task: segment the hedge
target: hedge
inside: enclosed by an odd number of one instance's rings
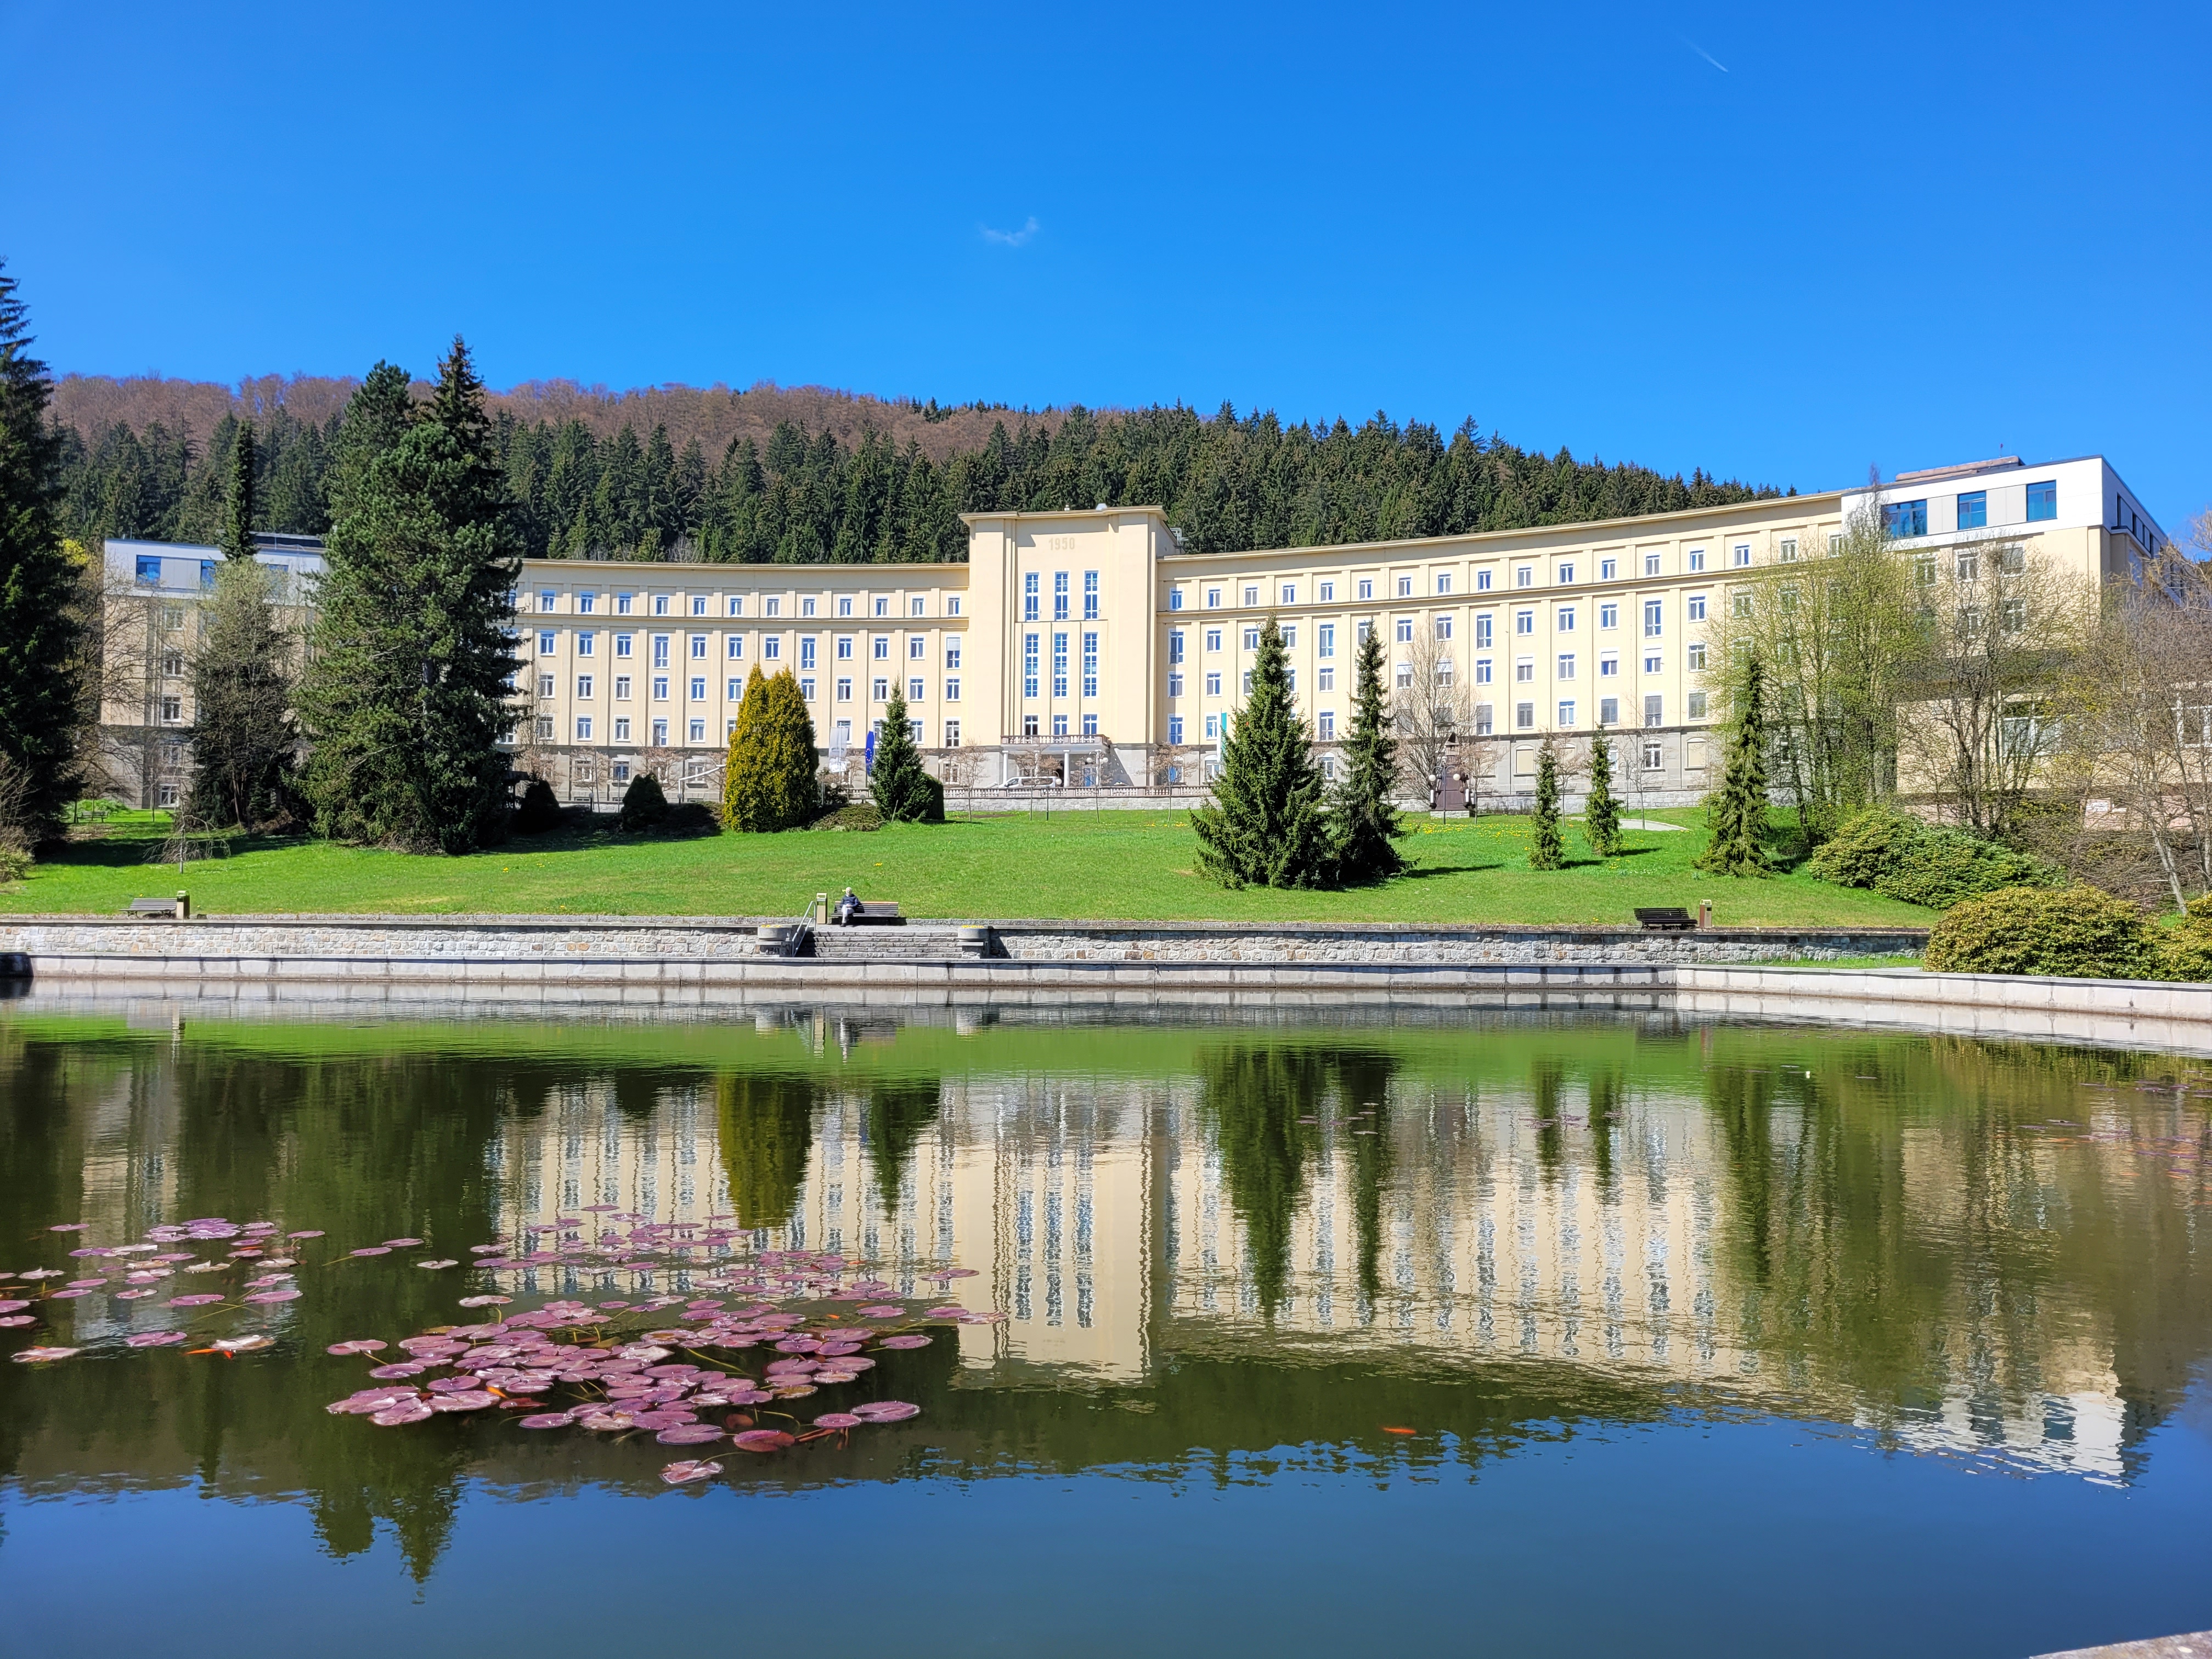
[[[1811,873],[1839,885],[1870,889],[1892,898],[1944,910],[1967,898],[2011,887],[2056,887],[2063,878],[2061,872],[2042,860],[1954,830],[1934,828],[1907,814],[1879,806],[1855,814],[1807,863]]]

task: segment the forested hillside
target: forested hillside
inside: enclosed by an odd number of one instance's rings
[[[1181,406],[1099,413],[890,402],[819,390],[659,388],[609,395],[558,382],[532,384],[494,398],[497,439],[524,544],[537,556],[802,562],[959,560],[966,556],[961,512],[1159,503],[1194,550],[1222,551],[1451,533],[1645,514],[1771,495],[1775,490],[1527,451],[1466,423],[1449,439],[1425,423],[1293,424],[1224,407],[1210,419]],[[258,528],[316,532],[326,526],[325,477],[353,382],[324,379],[247,380],[237,392],[204,383],[70,376],[55,401],[68,444],[69,516],[73,534],[212,541],[221,528],[224,482],[241,418],[256,427]]]

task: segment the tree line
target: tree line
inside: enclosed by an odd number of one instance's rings
[[[967,550],[961,513],[1161,505],[1193,551],[1215,552],[1463,533],[1672,511],[1771,496],[1781,492],[1714,478],[1524,450],[1467,422],[1447,439],[1436,426],[1376,416],[1361,424],[1291,423],[1224,405],[1210,419],[1185,406],[996,420],[983,442],[934,460],[918,441],[866,428],[853,442],[787,419],[762,443],[743,435],[710,456],[695,437],[678,446],[663,423],[597,436],[581,418],[535,422],[491,410],[486,428],[520,549],[530,556],[795,563],[962,562]],[[213,542],[221,532],[234,453],[249,423],[227,414],[204,441],[158,422],[59,431],[64,526],[87,545],[104,537]],[[346,412],[316,424],[277,405],[254,421],[255,530],[320,534],[331,528]]]

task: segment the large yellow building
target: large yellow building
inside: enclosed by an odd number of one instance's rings
[[[517,592],[521,750],[570,799],[616,796],[641,766],[685,793],[712,792],[749,672],[793,672],[833,769],[860,754],[896,688],[917,737],[948,782],[986,790],[1036,779],[1107,788],[1198,787],[1243,694],[1264,621],[1278,622],[1325,769],[1351,720],[1353,650],[1363,630],[1381,629],[1399,691],[1435,680],[1454,687],[1464,721],[1459,764],[1492,799],[1525,793],[1541,739],[1610,733],[1637,799],[1653,805],[1696,799],[1718,762],[1705,678],[1706,629],[1734,582],[1764,567],[1820,557],[1861,507],[1879,505],[1900,546],[1941,580],[1948,548],[2001,538],[2083,580],[2112,580],[2164,539],[2134,495],[2100,457],[2028,466],[2011,458],[1899,476],[1877,490],[1832,491],[1673,514],[1438,538],[1224,554],[1189,554],[1155,507],[968,515],[970,556],[965,564],[755,566],[526,560]],[[158,689],[121,700],[112,718],[189,724],[186,702]],[[146,568],[145,544],[110,544],[113,580],[133,556]]]

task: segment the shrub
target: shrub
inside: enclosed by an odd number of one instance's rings
[[[2159,959],[2156,977],[2164,980],[2194,982],[2212,982],[2212,932],[2185,927],[2172,933],[2161,935],[2157,941]]]
[[[1953,830],[1934,828],[1893,809],[1876,807],[1855,814],[1807,863],[1810,872],[1842,886],[1871,889],[1891,898],[1944,910],[1966,898],[2010,887],[2058,885],[2062,872],[2043,860]]]
[[[804,697],[789,670],[765,678],[756,665],[747,683],[726,763],[722,821],[732,830],[769,833],[810,823],[820,812],[820,799],[815,736]]]
[[[1964,900],[1946,912],[1932,928],[1924,961],[1929,970],[2124,978],[2160,977],[2166,966],[2154,933],[2136,906],[2084,885],[2057,889],[2021,885]]]
[[[541,779],[532,779],[526,788],[515,816],[514,828],[517,834],[526,836],[540,835],[557,828],[562,820],[562,810],[555,793],[548,782]]]
[[[668,817],[669,806],[659,781],[649,771],[640,771],[628,787],[617,818],[617,828],[629,831],[654,828]]]
[[[18,847],[0,844],[0,884],[12,884],[27,878],[34,865],[32,854]]]
[[[882,828],[885,820],[880,810],[872,801],[842,805],[816,819],[809,828],[823,830],[874,831]]]
[[[720,834],[721,826],[715,812],[702,802],[687,801],[670,808],[658,828],[661,833],[671,836],[690,836]]]

